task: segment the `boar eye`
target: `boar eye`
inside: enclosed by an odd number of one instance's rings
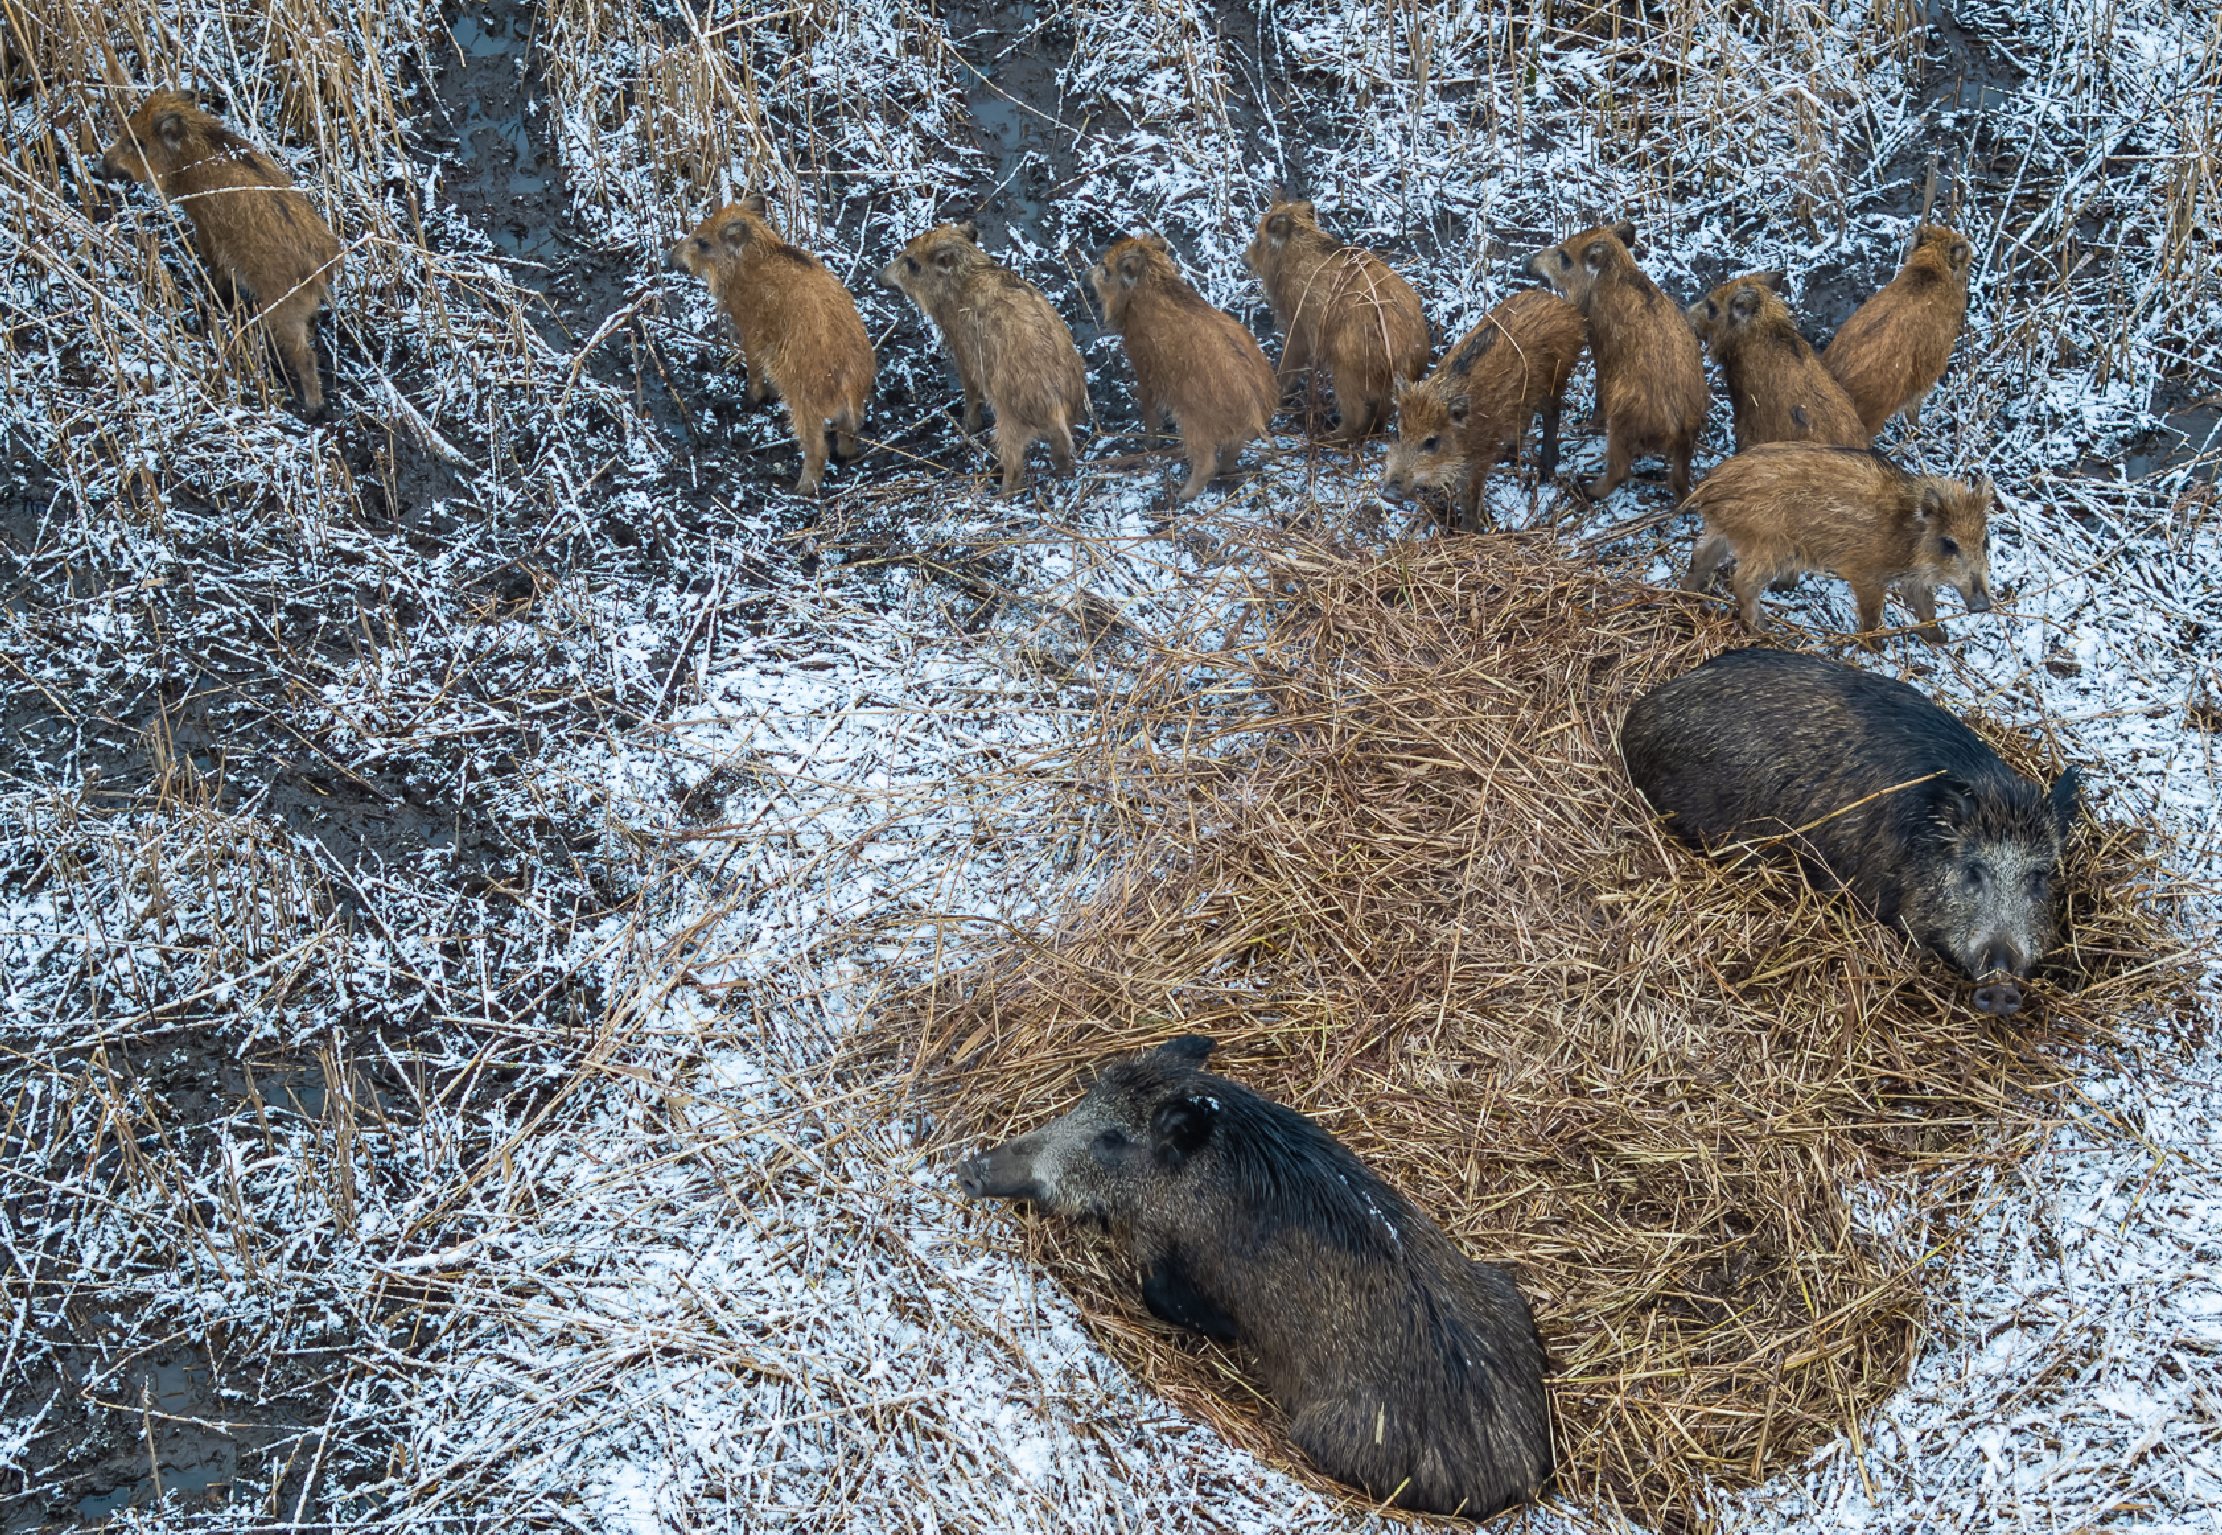
[[[1981,891],[1988,882],[1989,871],[1985,865],[1979,862],[1971,862],[1965,866],[1962,876],[1963,882],[1970,891]]]
[[[906,267],[908,271],[914,274],[921,270],[920,264],[916,258],[912,257],[905,257]]]
[[[1570,254],[1562,250],[1558,253],[1559,263],[1562,268],[1570,268],[1573,264],[1573,259]]]
[[[1129,1138],[1124,1131],[1116,1127],[1111,1127],[1099,1132],[1095,1139],[1095,1150],[1102,1155],[1116,1155],[1124,1151],[1129,1143]]]
[[[1438,435],[1430,435],[1421,442],[1420,446],[1422,452],[1433,452],[1438,448],[1440,439]]]
[[[1717,317],[1719,312],[1717,303],[1712,300],[1708,300],[1705,306],[1705,310],[1708,317]]]
[[[1948,558],[1957,556],[1961,551],[1957,541],[1949,537],[1940,537],[1938,542],[1939,552],[1944,556]]]

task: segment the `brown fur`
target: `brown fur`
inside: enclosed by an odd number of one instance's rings
[[[1853,404],[1807,342],[1778,292],[1781,272],[1743,275],[1720,285],[1686,311],[1693,327],[1719,366],[1733,411],[1737,449],[1778,441],[1802,441],[1865,448],[1872,439]]]
[[[1592,498],[1601,498],[1622,484],[1637,454],[1656,451],[1668,459],[1670,487],[1678,498],[1689,493],[1692,456],[1707,411],[1708,397],[1698,342],[1683,314],[1636,264],[1630,250],[1637,237],[1633,224],[1625,222],[1589,230],[1529,257],[1524,268],[1577,307],[1588,321],[1590,344],[1596,365],[1598,405],[1608,433],[1606,470],[1583,489]]]
[[[1265,431],[1279,395],[1275,377],[1255,339],[1238,321],[1209,305],[1179,274],[1162,240],[1151,234],[1115,240],[1089,272],[1108,324],[1118,332],[1136,379],[1138,401],[1145,425],[1177,422],[1190,471],[1178,499],[1191,501],[1215,475],[1231,467],[1242,446]]]
[[[1385,424],[1394,389],[1424,372],[1431,340],[1417,293],[1375,253],[1337,240],[1320,228],[1312,202],[1282,200],[1271,204],[1243,258],[1260,279],[1285,340],[1278,375],[1284,387],[1295,377],[1325,371],[1342,419],[1337,436],[1353,441]]]
[[[841,458],[851,458],[877,368],[870,341],[851,295],[819,258],[783,240],[764,219],[762,200],[753,196],[715,211],[670,252],[674,263],[706,281],[735,329],[744,355],[749,400],[760,403],[769,391],[785,402],[804,461],[795,488],[806,494],[817,492],[828,455],[827,423],[837,430],[836,447]]]
[[[339,240],[285,171],[181,92],[162,90],[148,96],[100,162],[103,174],[148,185],[190,218],[196,247],[219,289],[252,310],[254,322],[276,348],[306,415],[320,416],[325,399],[310,337],[311,320],[324,305],[341,260]]]
[[[1871,647],[1881,623],[1885,588],[1898,585],[1923,626],[1922,638],[1940,644],[1944,632],[1935,619],[1935,590],[1944,584],[1959,588],[1971,613],[1990,608],[1987,519],[1995,497],[1987,482],[1971,486],[1938,477],[1914,475],[1872,452],[1840,447],[1776,443],[1746,449],[1714,469],[1687,502],[1705,521],[1683,585],[1702,590],[1725,557],[1735,556],[1734,590],[1747,627],[1760,629],[1759,592],[1770,580],[1814,569],[1849,581],[1857,601],[1859,627]]]
[[[1425,381],[1397,389],[1398,441],[1389,453],[1383,488],[1393,490],[1439,489],[1453,491],[1462,526],[1477,528],[1485,514],[1485,486],[1492,467],[1500,457],[1516,456],[1532,420],[1540,413],[1543,422],[1536,467],[1546,481],[1556,470],[1559,422],[1565,386],[1585,343],[1585,321],[1570,304],[1540,289],[1517,291],[1500,303],[1453,348]]]
[[[1871,436],[1901,410],[1917,426],[1922,403],[1944,373],[1965,318],[1973,246],[1962,236],[1943,226],[1922,225],[1917,232],[1914,249],[1894,279],[1858,309],[1835,334],[1822,360],[1850,398]]]
[[[977,246],[972,225],[942,225],[913,239],[879,275],[882,282],[905,293],[937,326],[952,357],[964,395],[966,432],[979,431],[983,398],[995,415],[995,443],[1006,495],[1024,483],[1027,451],[1035,440],[1048,443],[1059,473],[1071,473],[1076,463],[1071,429],[1088,411],[1084,364],[1066,325],[1037,287],[988,258]]]

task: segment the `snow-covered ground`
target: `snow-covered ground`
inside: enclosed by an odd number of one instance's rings
[[[2222,880],[2222,546],[2214,447],[2159,433],[2163,413],[2210,433],[2222,346],[2222,31],[2196,3],[2025,0],[1865,17],[1684,2],[1617,22],[1440,0],[969,6],[862,0],[787,7],[592,0],[439,9],[411,0],[239,7],[64,2],[0,159],[0,433],[0,1148],[0,1516],[10,1530],[113,1515],[142,1527],[1004,1530],[1362,1529],[1375,1516],[1297,1486],[1140,1391],[1091,1342],[1026,1245],[1069,1236],[962,1209],[898,1103],[835,1095],[822,1068],[886,996],[990,933],[1033,927],[1088,879],[1090,828],[1060,818],[1055,767],[1119,688],[1124,643],[1213,632],[1228,600],[1202,527],[1374,518],[1376,472],[1280,438],[1270,469],[1172,521],[1158,463],[1126,464],[1124,371],[1078,290],[1082,259],[1130,223],[1162,229],[1206,294],[1268,329],[1239,251],[1276,186],[1314,196],[1329,227],[1390,250],[1450,335],[1505,292],[1511,257],[1596,217],[1635,217],[1652,274],[1684,298],[1736,271],[1784,266],[1810,331],[1827,330],[1892,269],[1933,159],[1946,215],[1978,248],[1969,335],[1918,429],[1885,434],[1901,459],[1999,482],[1996,574],[2013,598],[1942,655],[1897,645],[1880,659],[1968,705],[2054,732],[2114,816],[2165,828],[2187,879]],[[2154,1043],[2093,1067],[2075,1119],[2009,1177],[1941,1273],[1921,1365],[1900,1397],[1845,1444],[1727,1504],[1723,1522],[1754,1529],[2222,1528],[2222,1054]],[[85,176],[118,100],[172,75],[198,83],[320,192],[347,241],[329,428],[305,428],[225,371],[170,217]],[[883,358],[877,429],[895,450],[799,503],[780,420],[741,408],[707,297],[661,265],[661,249],[715,200],[751,185],[856,288]],[[979,207],[986,233],[1077,322],[1102,418],[1085,477],[1003,504],[947,418],[952,384],[918,322],[867,277],[901,238]],[[1561,510],[1634,575],[1665,581],[1687,550],[1654,477],[1599,511]],[[1811,580],[1782,609],[1823,629],[1850,620],[1842,588]],[[1522,1517],[1539,1530],[1612,1527],[1560,1502]],[[1508,522],[1542,513],[1510,474],[1493,491]],[[1568,471],[1591,470],[1601,444],[1570,429]]]

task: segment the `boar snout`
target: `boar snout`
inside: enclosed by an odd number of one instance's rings
[[[1983,979],[1973,995],[1973,1003],[1979,1012],[2001,1017],[2009,1016],[2021,1010],[2023,996],[2019,981],[2029,970],[2029,961],[2012,942],[2000,940],[1988,943],[1981,956],[1979,973]]]
[[[1030,1200],[1039,1198],[1041,1192],[1033,1174],[1033,1147],[1013,1141],[972,1157],[962,1164],[958,1171],[959,1186],[969,1199]]]
[[[1987,582],[1978,580],[1962,593],[1969,613],[1985,613],[1992,609],[1992,595]]]
[[[2018,984],[2010,980],[2000,980],[1978,987],[1973,994],[1972,1003],[1979,1012],[1998,1017],[2006,1017],[2017,1013],[2022,1005],[2022,991]]]

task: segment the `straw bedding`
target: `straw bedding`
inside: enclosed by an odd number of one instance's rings
[[[1022,1131],[1070,1105],[1087,1064],[1191,1030],[1220,1039],[1216,1068],[1310,1113],[1441,1222],[1471,1254],[1512,1267],[1533,1303],[1553,1358],[1561,1491],[1671,1528],[1703,1524],[1706,1488],[1741,1486],[1843,1434],[1904,1378],[1922,1327],[1923,1290],[1990,1168],[2029,1149],[2058,1114],[2077,1048],[2107,1043],[2120,1019],[2188,1016],[2170,892],[2140,829],[2086,819],[2064,869],[2069,939],[2017,1020],[1993,1022],[1967,1005],[1965,984],[1869,918],[1774,866],[1710,863],[1670,840],[1625,778],[1614,743],[1618,722],[1635,696],[1743,639],[1717,610],[1575,560],[1540,537],[1501,534],[1356,554],[1317,544],[1278,550],[1250,590],[1242,624],[1209,654],[1169,646],[1143,659],[1120,712],[1063,768],[1107,858],[1045,933],[988,941],[889,1013],[875,1044],[923,1096],[948,1150]],[[1241,1443],[1307,1476],[1238,1360],[1150,1320],[1130,1275],[1092,1234],[1028,1220],[1029,1242],[1111,1350],[1163,1394]],[[2047,752],[1976,722],[2018,768],[2050,776]]]

